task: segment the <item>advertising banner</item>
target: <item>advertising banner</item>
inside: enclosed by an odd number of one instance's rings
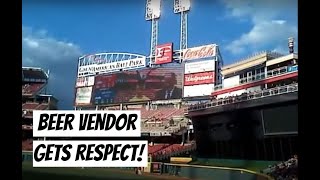
[[[173,43],[166,43],[168,44],[157,45],[156,50],[155,64],[163,64],[172,62],[173,50]]]
[[[203,96],[207,96],[211,95],[211,94],[214,90],[214,84],[201,84],[203,85],[188,86],[184,86],[184,97],[190,97]]]
[[[116,74],[111,74],[109,75],[99,75],[95,77],[95,89],[98,89],[111,88],[115,86],[117,77]]]
[[[86,76],[99,74],[117,71],[145,67],[146,65],[146,58],[144,57],[140,58],[137,58],[128,60],[118,61],[100,64],[94,64],[90,65],[80,66],[78,70],[78,77],[82,76]]]
[[[223,82],[223,86],[224,88],[233,87],[239,85],[240,81],[240,76],[238,75],[235,76],[227,78],[225,78]]]
[[[92,85],[91,87],[85,87],[77,88],[76,96],[76,100],[75,101],[76,105],[83,105],[90,104],[91,100],[92,89]]]
[[[294,65],[296,66],[288,66],[288,72],[291,72],[299,70],[298,69],[298,65]]]
[[[206,58],[215,57],[216,55],[216,50],[217,46],[214,44],[209,44],[211,45],[206,45],[198,47],[190,48],[184,50],[183,53],[183,61],[191,60],[202,59]]]
[[[186,62],[185,65],[185,69],[184,73],[187,74],[201,72],[211,71],[215,71],[215,61],[213,60],[205,60],[207,61],[190,62]]]
[[[81,77],[77,78],[76,87],[94,86],[92,85],[94,85],[95,78],[94,76],[90,76],[88,77]]]
[[[114,91],[109,88],[104,88],[100,89],[95,89],[94,92],[94,104],[98,105],[103,104],[113,104],[114,102],[114,95],[115,95]]]
[[[208,84],[214,83],[215,80],[214,71],[210,71],[212,72],[205,72],[189,74],[185,74],[184,77],[184,85],[187,86],[193,85]]]

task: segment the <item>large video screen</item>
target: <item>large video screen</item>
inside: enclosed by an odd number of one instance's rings
[[[280,133],[297,133],[298,131],[298,105],[287,105],[289,106],[281,107],[277,107],[266,109],[263,110],[263,118],[264,122],[265,134]]]
[[[106,104],[146,101],[153,100],[180,99],[182,96],[182,85],[183,69],[181,64],[177,63],[171,63],[169,64],[164,64],[160,67],[152,68],[147,68],[136,70],[118,72],[113,74],[101,75],[95,77],[95,83],[93,93],[93,104],[99,105]]]

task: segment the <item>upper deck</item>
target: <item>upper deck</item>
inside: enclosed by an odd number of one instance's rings
[[[212,93],[212,96],[215,96],[223,94],[255,87],[259,90],[266,88],[264,85],[271,83],[292,79],[293,81],[297,81],[298,71],[298,54],[292,54],[281,56],[277,53],[262,53],[250,58],[246,60],[223,67],[222,73],[224,77],[222,84],[216,85]]]

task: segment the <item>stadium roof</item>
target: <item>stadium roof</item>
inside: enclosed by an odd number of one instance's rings
[[[22,73],[23,79],[42,79],[46,80],[48,79],[48,75],[44,70],[40,68],[30,67],[22,67]]]
[[[42,97],[50,97],[50,98],[55,100],[58,101],[58,99],[52,95],[50,94],[40,94],[37,96]]]

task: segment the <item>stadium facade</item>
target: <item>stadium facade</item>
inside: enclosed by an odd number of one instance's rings
[[[286,55],[281,55],[277,53],[264,52],[237,63],[223,67],[222,71],[224,79],[222,84],[216,86],[214,90],[211,94],[212,98],[210,101],[190,106],[188,109],[188,117],[191,118],[194,126],[197,145],[197,153],[198,157],[208,158],[239,159],[273,161],[281,161],[289,159],[292,155],[297,154],[298,142],[298,55],[293,53]]]
[[[33,137],[32,132],[33,114],[33,110],[53,110],[57,109],[57,105],[58,101],[53,95],[47,94],[47,87],[49,79],[49,73],[45,72],[42,68],[32,67],[22,67],[22,149],[26,151],[32,151],[32,145]]]
[[[297,128],[298,56],[292,52],[288,55],[284,55],[274,52],[261,52],[231,65],[224,65],[218,46],[213,44],[190,48],[180,51],[174,51],[171,43],[157,46],[155,60],[143,55],[124,53],[102,53],[83,56],[79,58],[77,79],[75,90],[75,109],[80,110],[92,109],[101,110],[141,110],[142,120],[142,136],[150,141],[149,153],[155,158],[189,154],[197,147],[196,153],[198,157],[264,160],[284,160],[296,152],[298,135]]]

